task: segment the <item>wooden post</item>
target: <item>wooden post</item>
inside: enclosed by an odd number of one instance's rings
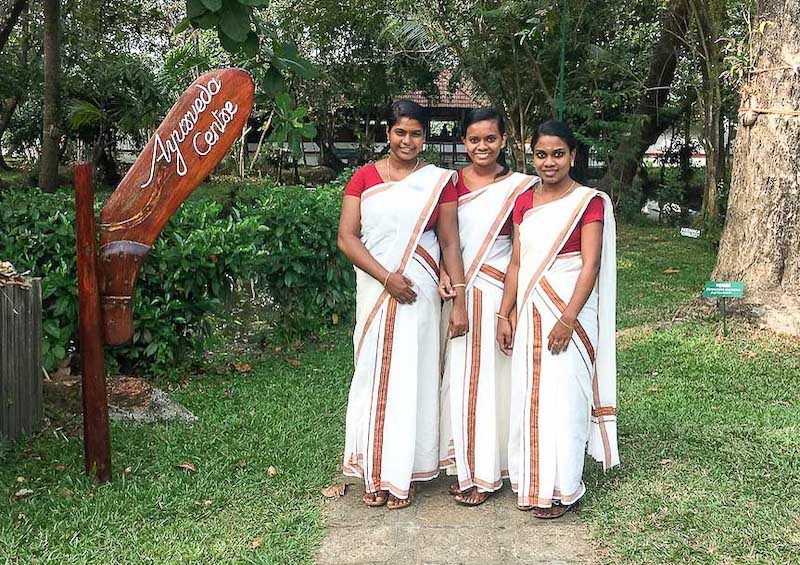
[[[41,284],[39,279],[29,279],[20,284],[0,284],[0,435],[13,440],[21,435],[33,433],[40,421],[42,414],[41,324],[42,320],[41,299]]]
[[[92,167],[89,163],[76,164],[74,172],[76,193],[76,234],[79,311],[79,333],[81,356],[85,465],[87,474],[95,473],[97,482],[111,482],[110,443],[103,350],[103,329],[98,282],[98,262],[97,258]]]
[[[82,389],[86,473],[95,473],[99,482],[111,481],[110,446],[103,354],[103,344],[116,345],[126,342],[133,335],[132,302],[135,282],[142,260],[172,214],[223,158],[244,127],[252,109],[254,84],[250,76],[240,69],[223,69],[201,75],[178,100],[106,203],[101,213],[99,259],[97,250],[92,169],[87,163],[75,166],[77,251],[79,304],[79,331],[82,366]],[[181,134],[183,139],[176,147],[168,141]],[[189,115],[193,116],[190,124],[183,119]]]

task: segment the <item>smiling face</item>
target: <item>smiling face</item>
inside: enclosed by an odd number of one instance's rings
[[[473,164],[483,167],[493,165],[497,160],[500,155],[501,151],[506,145],[506,135],[501,133],[496,120],[489,119],[476,122],[468,126],[466,133],[463,139],[469,157]]]
[[[422,150],[424,139],[424,127],[419,121],[413,118],[405,117],[401,117],[388,131],[387,135],[391,153],[397,158],[403,161],[414,161]]]
[[[558,136],[542,135],[537,141],[533,149],[534,166],[543,183],[548,184],[557,184],[569,175],[572,160],[576,152],[570,150],[566,142]]]

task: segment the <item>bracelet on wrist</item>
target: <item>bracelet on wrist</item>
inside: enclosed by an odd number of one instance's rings
[[[450,285],[454,288],[463,287],[461,288],[466,288],[466,283],[455,283]]]
[[[565,322],[560,318],[559,318],[556,320],[571,331],[574,331],[574,329],[573,325],[570,325]]]
[[[388,281],[388,280],[392,273],[390,272],[388,272],[382,284],[383,287],[385,287]]]
[[[501,314],[501,313],[498,312],[494,315],[496,315],[496,317],[502,320],[509,321],[510,323],[510,321],[508,317]]]

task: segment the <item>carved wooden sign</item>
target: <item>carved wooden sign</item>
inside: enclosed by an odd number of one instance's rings
[[[132,296],[136,278],[143,258],[170,217],[197,186],[204,181],[238,138],[249,117],[253,105],[254,85],[250,75],[241,69],[224,69],[206,73],[193,82],[171,109],[140,155],[102,209],[100,229],[100,289],[105,339],[107,344],[120,344],[130,339],[132,332]]]

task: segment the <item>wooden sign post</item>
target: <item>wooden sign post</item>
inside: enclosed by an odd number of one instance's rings
[[[206,73],[193,82],[171,109],[140,155],[104,206],[101,215],[99,261],[97,251],[93,204],[94,197],[90,165],[78,164],[75,169],[77,246],[79,293],[79,330],[82,365],[85,461],[87,473],[95,473],[99,482],[111,481],[109,435],[103,359],[103,344],[117,345],[126,342],[133,335],[132,300],[136,278],[143,259],[168,220],[197,186],[204,181],[237,139],[246,123],[253,105],[254,85],[250,75],[241,69],[224,69]]]

